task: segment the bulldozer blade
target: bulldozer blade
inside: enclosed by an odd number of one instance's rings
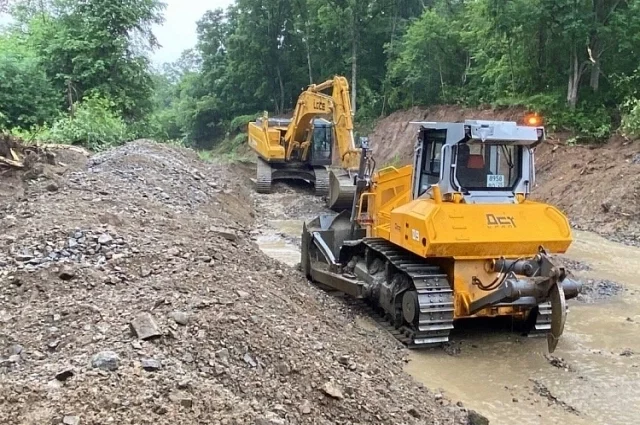
[[[557,346],[559,340],[563,333],[565,323],[567,314],[566,309],[566,303],[564,291],[561,282],[556,282],[552,287],[550,292],[551,310],[552,310],[551,317],[551,327],[550,331],[547,335],[548,348],[550,353],[554,352]]]

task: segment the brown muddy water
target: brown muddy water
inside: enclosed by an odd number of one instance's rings
[[[457,324],[451,339],[454,350],[435,349],[410,352],[406,371],[429,388],[482,413],[495,425],[528,424],[552,424],[575,425],[598,424],[640,424],[640,249],[611,242],[592,233],[574,231],[574,242],[566,255],[568,259],[588,264],[590,270],[573,272],[578,278],[614,281],[624,286],[624,290],[617,295],[586,302],[571,300],[564,335],[552,357],[548,357],[545,338],[525,338],[503,327]],[[298,241],[303,221],[289,220],[269,221],[256,239],[264,253],[294,267],[301,260]],[[365,328],[374,326],[370,319],[361,316],[355,323]]]
[[[262,251],[269,256],[278,260],[292,267],[296,266],[300,261],[300,250],[298,245],[294,244],[292,240],[299,239],[302,228],[302,221],[292,220],[268,220],[266,228],[255,238],[256,242]]]

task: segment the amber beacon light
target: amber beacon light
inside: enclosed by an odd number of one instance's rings
[[[524,121],[526,125],[531,126],[538,126],[542,125],[542,117],[541,117],[536,113],[533,113],[525,115]]]

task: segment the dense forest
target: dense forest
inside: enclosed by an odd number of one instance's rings
[[[158,46],[150,27],[163,21],[164,5],[156,0],[111,1],[107,0],[24,0],[4,5],[14,21],[0,31],[0,128],[25,137],[81,143],[94,148],[140,137],[179,141],[205,148],[241,131],[243,124],[265,109],[276,115],[290,111],[302,89],[338,74],[348,76],[357,123],[366,123],[400,108],[441,104],[520,106],[544,113],[548,127],[572,131],[579,142],[603,141],[615,132],[638,135],[640,124],[640,0],[238,0],[226,10],[209,10],[197,23],[198,43],[175,61],[154,70],[148,56]]]

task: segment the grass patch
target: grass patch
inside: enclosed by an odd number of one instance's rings
[[[205,162],[212,162],[214,158],[213,152],[209,150],[201,150],[197,151],[197,154],[200,159],[201,160]]]

